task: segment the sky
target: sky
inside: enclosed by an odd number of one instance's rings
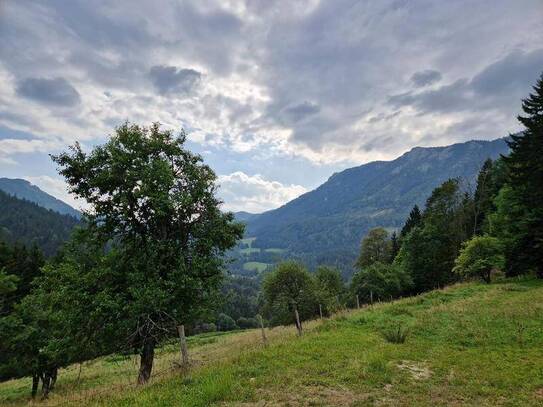
[[[375,160],[391,160],[416,146],[438,146],[475,139],[495,139],[520,129],[515,116],[520,113],[520,103],[543,70],[543,0],[382,0],[378,1],[326,0],[276,1],[272,0],[224,1],[140,0],[0,0],[0,176],[24,178],[78,208],[82,204],[70,197],[48,154],[61,152],[78,140],[86,150],[105,142],[119,124],[127,120],[144,125],[159,121],[166,128],[188,132],[187,147],[198,153],[216,171],[224,210],[257,212],[273,209],[319,185],[335,172]]]

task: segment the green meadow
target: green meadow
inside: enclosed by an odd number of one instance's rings
[[[168,344],[159,351],[151,384],[141,387],[134,386],[138,361],[133,357],[107,357],[86,363],[80,369],[76,365],[60,371],[56,390],[47,401],[34,403],[40,405],[145,406],[271,405],[430,406],[436,405],[511,406],[543,405],[543,281],[530,279],[514,279],[491,284],[466,283],[418,296],[342,312],[328,319],[306,322],[302,337],[297,336],[293,327],[267,328],[268,346],[262,343],[260,329],[227,334],[214,333],[191,337],[188,344],[193,366],[184,370],[178,367],[179,354],[176,342]],[[30,378],[0,383],[0,403],[7,405],[27,404]]]

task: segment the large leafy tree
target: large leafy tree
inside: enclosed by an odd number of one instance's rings
[[[69,151],[53,157],[73,194],[87,201],[91,208],[84,213],[88,223],[87,235],[115,251],[115,266],[108,270],[107,286],[100,289],[103,300],[115,315],[110,324],[117,322],[117,345],[127,344],[139,352],[141,359],[138,383],[145,383],[149,378],[152,370],[155,347],[161,339],[172,334],[176,324],[193,320],[215,293],[223,276],[223,255],[243,234],[243,225],[234,222],[233,214],[220,211],[220,201],[216,196],[216,177],[213,171],[203,163],[201,157],[185,149],[185,134],[174,135],[171,131],[163,131],[158,124],[146,127],[126,123],[118,128],[108,142],[87,153],[76,143]]]
[[[499,270],[503,269],[505,262],[502,242],[497,238],[486,235],[484,236],[475,236],[470,240],[464,243],[461,251],[458,257],[455,261],[455,266],[452,270],[463,277],[481,277],[485,282],[490,283],[491,279],[491,274],[493,270]]]
[[[508,259],[508,269],[535,270],[539,277],[543,278],[543,139],[543,74],[542,74],[529,97],[522,102],[522,109],[525,114],[517,117],[525,128],[522,133],[510,136],[511,140],[508,143],[511,150],[509,156],[503,158],[508,170],[510,188],[513,193],[513,197],[524,209],[524,215],[514,221],[517,231],[514,241],[515,247]]]
[[[361,247],[359,257],[355,265],[358,269],[363,268],[377,262],[386,263],[390,261],[391,253],[391,243],[387,231],[383,228],[379,227],[377,228],[371,229],[361,242]]]

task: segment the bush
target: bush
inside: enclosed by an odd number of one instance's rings
[[[239,328],[244,329],[256,328],[260,326],[259,321],[255,318],[251,318],[239,317],[236,322]]]
[[[227,331],[239,329],[234,319],[227,315],[223,313],[222,313],[218,315],[216,326],[217,324],[217,330],[222,331]]]

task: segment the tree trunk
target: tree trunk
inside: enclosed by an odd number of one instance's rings
[[[51,371],[51,380],[49,388],[50,391],[53,391],[57,380],[58,370],[59,369],[55,368]]]
[[[42,399],[47,399],[50,389],[51,377],[49,372],[44,372],[42,376]]]
[[[152,338],[148,338],[144,340],[142,349],[140,355],[140,366],[138,378],[138,384],[143,384],[147,383],[150,378],[152,370],[154,358],[154,354],[155,342]]]
[[[32,386],[31,395],[33,399],[36,397],[38,389],[40,376],[36,373],[34,373],[32,377]]]
[[[491,271],[485,271],[484,276],[484,280],[488,285],[491,281]]]

